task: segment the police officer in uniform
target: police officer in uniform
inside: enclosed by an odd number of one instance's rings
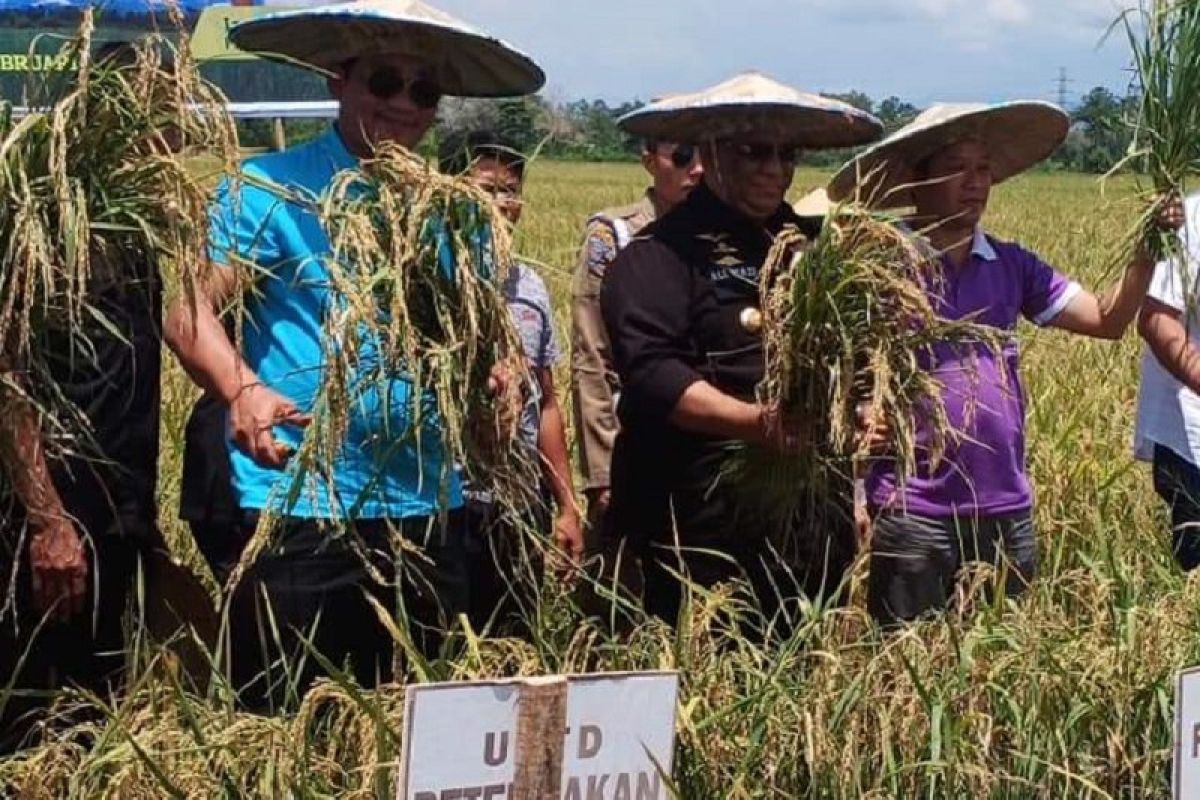
[[[611,347],[602,319],[599,302],[600,287],[605,272],[617,255],[641,230],[681,202],[700,181],[703,172],[695,145],[647,138],[643,142],[642,165],[653,179],[653,184],[636,203],[599,212],[589,218],[572,285],[572,399],[579,438],[590,529],[596,529],[610,498],[610,463],[617,427],[615,400],[619,393],[619,384],[612,364]]]
[[[638,543],[643,551],[646,607],[651,612],[673,623],[682,605],[682,588],[676,573],[705,588],[739,576],[747,581],[767,619],[795,605],[799,598],[824,596],[837,588],[854,552],[850,496],[811,530],[768,531],[759,524],[738,489],[722,476],[732,441],[788,448],[787,426],[754,398],[764,370],[758,276],[776,235],[787,226],[815,236],[818,226],[800,218],[785,201],[802,148],[850,147],[876,139],[882,131],[877,119],[842,103],[798,91],[752,72],[695,94],[674,97],[625,116],[621,126],[633,135],[699,142],[705,179],[682,204],[647,228],[622,251],[608,271],[601,290],[601,305],[622,387],[618,410],[621,427],[612,459],[612,500],[604,535]]]

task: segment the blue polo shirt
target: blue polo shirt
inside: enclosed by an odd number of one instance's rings
[[[211,213],[209,255],[217,264],[250,263],[257,273],[253,291],[245,297],[242,356],[263,382],[307,412],[313,411],[324,376],[322,341],[325,312],[332,300],[325,260],[331,256],[329,240],[316,215],[285,195],[317,199],[337,173],[358,164],[333,128],[318,138],[289,150],[250,159],[242,165],[243,181],[222,185]],[[230,440],[228,444],[235,494],[242,509],[267,510],[302,518],[396,519],[428,515],[463,504],[459,479],[445,457],[440,422],[432,396],[421,398],[419,428],[413,424],[412,384],[403,374],[381,380],[371,377],[352,387],[346,444],[334,462],[315,471],[301,472],[295,460],[283,471],[259,466]],[[274,429],[276,438],[298,450],[305,432],[282,424]],[[360,352],[366,370],[377,364],[369,341]],[[258,184],[264,182],[286,189],[282,192]]]

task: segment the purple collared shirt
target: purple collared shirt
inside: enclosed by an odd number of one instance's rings
[[[867,480],[868,499],[873,508],[932,517],[963,515],[996,516],[1028,510],[1032,505],[1032,490],[1025,471],[1025,399],[1019,373],[1019,351],[1015,325],[1021,316],[1040,326],[1051,323],[1082,289],[1020,245],[997,241],[977,230],[968,263],[957,268],[943,258],[944,275],[940,286],[930,292],[939,314],[948,319],[961,319],[978,313],[973,320],[1009,332],[1001,355],[984,346],[938,344],[922,359],[943,386],[943,397],[950,423],[959,434],[951,438],[944,456],[933,470],[921,446],[929,441],[927,421],[917,419],[918,462],[902,493],[898,492],[891,463],[881,462],[872,469]]]

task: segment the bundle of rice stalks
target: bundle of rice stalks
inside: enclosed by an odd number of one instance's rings
[[[389,434],[397,445],[445,452],[444,474],[420,476],[447,491],[452,470],[459,470],[475,489],[488,492],[504,508],[521,513],[534,501],[538,466],[517,440],[523,392],[532,379],[500,285],[512,266],[510,233],[490,196],[466,180],[436,172],[423,159],[398,144],[384,143],[356,168],[339,173],[321,197],[312,198],[273,184],[269,190],[319,216],[332,248],[325,264],[330,295],[323,325],[324,375],[312,409],[313,420],[297,453],[292,493],[312,492],[325,481],[336,498],[328,465],[336,462],[346,446],[351,412],[367,405],[386,415],[398,378],[408,384],[408,413],[403,428]],[[349,518],[365,498],[338,498]]]
[[[274,717],[237,712],[226,705],[190,695],[148,673],[138,685],[114,701],[70,690],[62,694],[36,748],[0,761],[0,794],[6,797],[39,798],[191,798],[210,797],[267,798],[291,796],[366,798],[386,796],[389,772],[397,755],[404,690],[393,685],[372,693],[322,682],[312,689],[296,715]]]
[[[1131,166],[1149,178],[1162,203],[1172,196],[1184,196],[1187,178],[1200,170],[1200,139],[1195,135],[1200,128],[1200,3],[1195,0],[1152,0],[1127,13],[1121,18],[1133,50],[1136,77],[1137,115],[1133,125],[1133,138],[1126,156],[1113,170]],[[1160,207],[1152,204],[1144,213],[1127,243],[1140,242],[1144,233],[1152,256],[1157,260],[1180,254],[1179,238],[1174,232],[1161,230],[1154,224]]]
[[[799,231],[785,231],[777,240],[760,276],[766,370],[758,391],[760,403],[774,410],[801,446],[788,452],[754,446],[743,448],[737,467],[743,485],[754,495],[753,507],[769,519],[787,521],[848,497],[849,483],[858,466],[873,458],[867,438],[859,435],[861,408],[868,407],[886,440],[885,457],[892,461],[900,485],[913,473],[919,455],[936,465],[957,433],[949,424],[940,383],[929,372],[934,344],[998,350],[1001,341],[997,330],[968,321],[949,321],[939,317],[932,297],[938,293],[940,263],[930,248],[895,223],[855,205],[843,205],[830,212],[820,236],[811,244]],[[918,439],[916,424],[920,418],[925,436]]]
[[[236,132],[218,91],[200,79],[196,64],[187,57],[186,34],[177,46],[160,34],[148,35],[125,51],[97,63],[91,54],[93,21],[89,10],[76,37],[66,42],[62,54],[75,68],[27,89],[28,114],[18,120],[7,105],[0,116],[0,279],[0,363],[24,372],[27,387],[45,382],[41,355],[48,336],[69,339],[81,358],[88,355],[88,331],[113,331],[100,298],[116,299],[162,274],[171,274],[178,289],[190,295],[206,262],[206,210],[209,194],[204,177],[189,168],[188,157],[199,151],[231,163],[236,155]],[[0,378],[0,390],[12,380],[7,371]]]

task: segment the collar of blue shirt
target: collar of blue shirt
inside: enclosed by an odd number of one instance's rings
[[[358,160],[347,148],[335,124],[329,127],[318,139],[318,144],[329,156],[337,170],[349,169],[357,166]]]

